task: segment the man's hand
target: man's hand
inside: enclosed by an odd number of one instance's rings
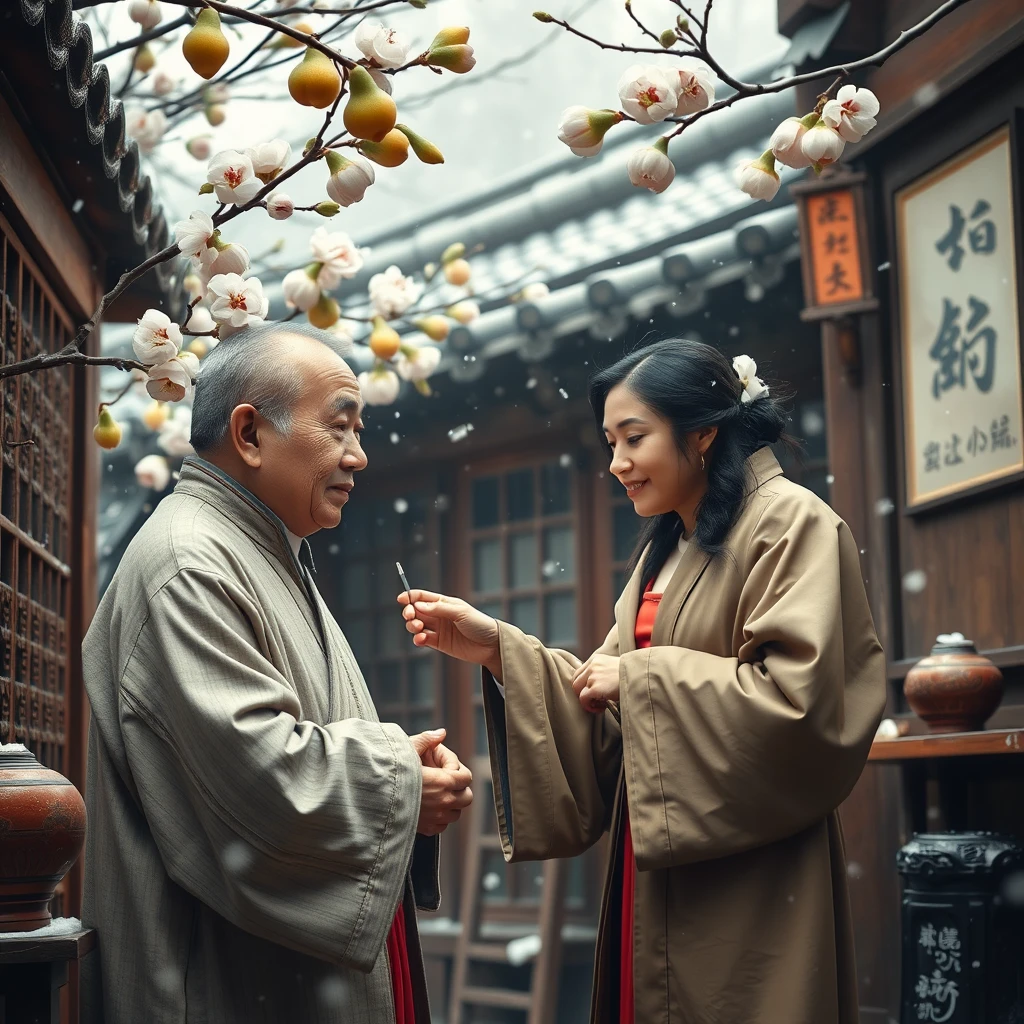
[[[438,835],[461,816],[462,811],[471,804],[473,796],[470,786],[472,775],[469,769],[460,763],[456,755],[441,743],[446,734],[444,728],[409,737],[422,763],[422,792],[419,819],[417,829],[418,833],[427,836]]]
[[[619,701],[619,657],[595,653],[577,669],[572,682],[572,687],[584,709],[592,713],[599,713],[607,707],[608,701]]]

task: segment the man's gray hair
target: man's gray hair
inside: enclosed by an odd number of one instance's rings
[[[329,332],[300,321],[296,322],[265,322],[242,329],[219,344],[203,359],[197,379],[192,407],[191,444],[198,453],[212,450],[222,442],[228,430],[232,412],[240,404],[252,404],[279,432],[290,430],[292,410],[300,394],[302,382],[297,370],[272,356],[275,341],[291,335],[303,336],[322,343],[343,358],[353,350],[351,344]]]

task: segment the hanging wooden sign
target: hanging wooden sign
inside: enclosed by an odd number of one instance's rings
[[[792,185],[789,192],[797,199],[805,304],[800,316],[805,320],[836,318],[852,313],[874,311],[879,305],[872,286],[873,279],[866,225],[863,190],[864,174],[836,173],[816,180]]]

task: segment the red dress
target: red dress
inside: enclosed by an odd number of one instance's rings
[[[633,949],[634,903],[636,869],[631,834],[628,806],[624,806],[623,867],[623,887],[620,946],[620,1024],[634,1024]],[[640,603],[635,626],[635,642],[638,649],[650,647],[653,628],[662,594],[651,592],[652,580]]]
[[[415,1014],[410,964],[408,953],[403,899],[400,903],[390,931],[386,940],[386,948],[390,966],[394,999],[396,1024],[415,1024]]]

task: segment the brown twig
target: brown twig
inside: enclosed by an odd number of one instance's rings
[[[179,19],[162,24],[133,38],[111,46],[98,52],[93,55],[93,61],[97,63],[126,50],[134,48],[170,33],[181,27],[192,23],[187,15],[182,15]]]
[[[635,23],[644,35],[660,43],[660,37],[647,27],[640,19],[632,9],[632,0],[625,0],[624,6],[627,14]],[[670,49],[662,46],[662,50]]]
[[[732,83],[737,90],[735,94],[718,101],[703,110],[682,118],[667,118],[666,122],[678,124],[678,128],[667,137],[673,138],[704,116],[725,108],[747,97],[782,92],[800,85],[817,81],[832,76],[836,77],[827,93],[855,72],[867,67],[880,66],[894,54],[922,35],[941,19],[969,0],[948,0],[929,16],[913,27],[904,31],[893,43],[867,57],[841,65],[836,65],[764,84],[736,82]]]
[[[25,360],[0,366],[0,379],[16,376],[35,371],[68,365],[77,366],[114,366],[122,370],[137,369],[148,372],[149,367],[140,362],[122,357],[89,355],[77,350],[69,350],[70,346],[58,352],[44,354]]]
[[[276,32],[293,38],[307,46],[319,50],[334,61],[347,69],[355,67],[355,62],[321,41],[316,35],[300,31],[286,24],[266,15],[259,14],[254,11],[237,8],[220,0],[198,0],[202,5],[225,15],[234,16],[241,20],[263,26]],[[193,7],[197,5],[197,0],[164,0],[165,3],[186,7]]]
[[[101,403],[105,406],[112,406],[116,404],[129,393],[136,382],[134,378],[131,378],[125,386],[117,394],[114,398],[107,402]]]

